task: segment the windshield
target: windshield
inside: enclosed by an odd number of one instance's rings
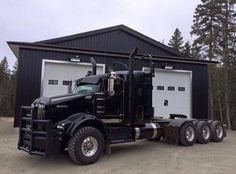
[[[89,93],[98,92],[100,87],[100,86],[99,84],[95,85],[97,84],[80,84],[76,86],[75,86],[73,90],[73,93]]]

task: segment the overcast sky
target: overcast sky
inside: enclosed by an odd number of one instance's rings
[[[189,33],[191,29],[193,13],[196,5],[200,3],[200,0],[1,0],[0,7],[0,59],[7,55],[11,67],[16,60],[16,59],[5,41],[18,41],[31,42],[69,35],[107,27],[116,25],[123,24],[146,35],[151,37],[156,40],[163,41],[167,44],[176,27],[178,27],[182,33],[185,40],[192,40]]]

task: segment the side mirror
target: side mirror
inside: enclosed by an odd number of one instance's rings
[[[151,62],[151,68],[150,66],[151,73],[154,78],[155,75],[155,71],[154,64],[155,63]]]
[[[114,72],[112,72],[111,71],[110,76],[108,80],[108,93],[111,97],[112,96],[115,94],[114,86],[116,77],[114,76],[116,76]]]

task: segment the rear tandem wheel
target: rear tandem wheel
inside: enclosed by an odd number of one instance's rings
[[[218,121],[213,121],[211,124],[212,140],[214,142],[219,142],[223,141],[225,134],[224,130],[225,131],[223,126],[222,123],[221,123]]]
[[[209,123],[206,121],[200,121],[196,124],[197,136],[197,142],[201,144],[206,144],[211,141],[212,137],[211,127]]]
[[[182,127],[180,128],[179,135],[179,141],[181,145],[186,146],[192,146],[196,141],[197,136],[196,135],[196,130],[195,125],[191,122],[186,122],[188,123],[184,123]]]

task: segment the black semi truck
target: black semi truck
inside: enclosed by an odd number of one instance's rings
[[[171,142],[185,146],[190,146],[197,142],[202,144],[206,144],[211,141],[216,142],[221,142],[226,135],[226,131],[223,125],[219,121],[188,119],[187,116],[176,113],[170,114],[169,119],[165,119],[158,117],[154,117],[154,110],[152,104],[152,78],[154,75],[154,64],[150,62],[150,72],[134,71],[135,64],[147,57],[151,58],[150,54],[136,59],[137,51],[136,47],[129,56],[129,66],[119,62],[113,63],[123,65],[126,71],[112,71],[108,74],[96,75],[96,64],[93,58],[90,59],[93,66],[91,74],[76,81],[75,86],[72,92],[68,94],[48,98],[44,97],[37,98],[30,106],[22,106],[21,111],[21,124],[19,128],[19,134],[18,149],[26,152],[32,155],[38,155],[47,156],[67,150],[70,157],[75,163],[84,165],[95,163],[104,152],[110,153],[110,145],[117,143],[133,142],[140,139],[157,140],[164,138]]]

